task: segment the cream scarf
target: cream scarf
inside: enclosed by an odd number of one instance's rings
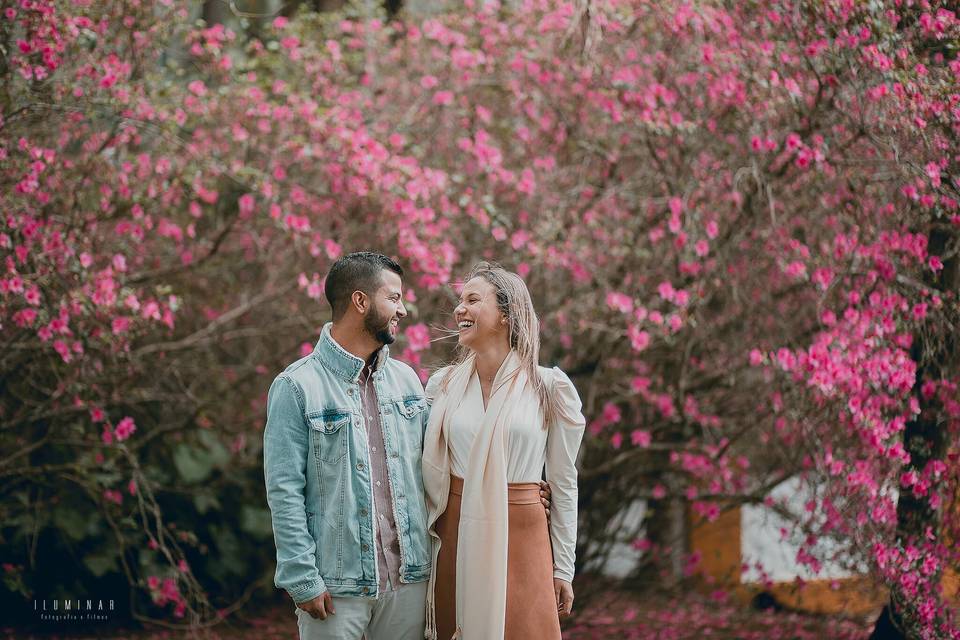
[[[459,526],[456,577],[456,610],[457,630],[452,639],[473,640],[502,640],[504,634],[506,599],[508,526],[506,467],[504,444],[507,424],[514,406],[527,386],[527,375],[521,370],[519,356],[511,349],[496,375],[481,426],[470,450],[464,482]],[[475,369],[475,357],[471,356],[449,373],[446,393],[439,393],[434,401],[424,438],[422,469],[428,515],[428,530],[432,538],[433,563],[427,596],[425,637],[429,640],[437,640],[434,593],[440,541],[433,525],[446,508],[450,482],[451,463],[445,435],[450,416],[462,401]]]

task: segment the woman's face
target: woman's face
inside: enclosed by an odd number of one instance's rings
[[[497,305],[495,287],[482,277],[475,277],[468,281],[463,287],[458,305],[453,312],[458,326],[460,344],[475,351],[484,349],[499,342],[508,342],[508,332],[506,320]]]

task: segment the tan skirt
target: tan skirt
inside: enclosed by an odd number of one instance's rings
[[[535,483],[508,484],[508,558],[504,640],[559,640],[561,635],[553,582],[553,559],[545,512],[539,498],[539,484]],[[437,521],[436,529],[441,541],[434,592],[437,629],[439,640],[449,640],[456,631],[456,560],[463,479],[452,475],[447,508]],[[486,594],[468,594],[467,606],[485,607]]]

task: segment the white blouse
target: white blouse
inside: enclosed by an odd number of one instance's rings
[[[533,392],[522,395],[526,401],[512,407],[504,445],[507,483],[540,482],[544,470],[552,491],[550,530],[554,556],[554,576],[571,582],[574,574],[578,497],[576,459],[584,430],[585,420],[581,412],[581,401],[570,379],[558,368],[538,367],[545,384],[550,385],[556,408],[556,421],[544,430],[538,399]],[[453,410],[445,435],[451,459],[451,473],[461,477],[466,475],[468,457],[485,413],[479,379],[475,370],[466,389],[463,402]],[[425,391],[428,401],[432,403],[447,369],[438,370],[429,380]]]

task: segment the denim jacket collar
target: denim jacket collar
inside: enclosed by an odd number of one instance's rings
[[[314,350],[314,355],[327,368],[347,381],[357,383],[361,373],[366,364],[363,360],[346,351],[331,335],[332,321],[324,325],[321,335]],[[389,357],[389,348],[384,344],[377,352],[373,366],[374,372],[379,371]]]

